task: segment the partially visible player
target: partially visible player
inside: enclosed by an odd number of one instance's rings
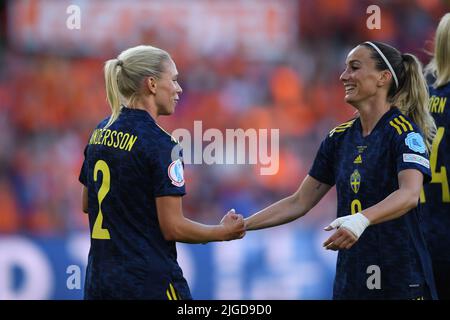
[[[83,186],[83,210],[88,213],[91,232],[91,244],[86,274],[85,299],[192,299],[189,287],[177,262],[176,242],[199,243],[236,239],[245,236],[243,217],[230,211],[222,220],[221,225],[211,226],[197,223],[184,217],[181,198],[185,193],[185,184],[181,151],[176,140],[157,124],[159,115],[169,115],[173,113],[182,90],[177,81],[178,72],[174,62],[166,51],[150,46],[138,46],[124,51],[116,58],[105,63],[105,76],[107,96],[113,114],[101,122],[93,132],[85,151],[85,158],[79,179]]]
[[[428,94],[420,63],[413,55],[401,53],[391,46],[377,42],[364,42],[356,47],[348,54],[341,78],[345,89],[345,101],[357,109],[359,116],[333,129],[323,141],[318,152],[311,170],[298,189],[294,194],[245,219],[247,230],[261,229],[283,224],[305,215],[335,184],[337,191],[337,218],[325,230],[338,229],[324,244],[325,249],[339,250],[333,294],[333,299],[429,299],[436,298],[431,262],[421,228],[419,198],[423,183],[430,180],[428,149],[435,130],[434,122],[427,108]]]
[[[433,80],[429,87],[430,96],[429,109],[436,122],[437,133],[432,145],[432,149],[430,157],[430,164],[432,176],[431,183],[424,187],[424,193],[421,200],[424,204],[424,221],[426,236],[433,263],[433,268],[439,299],[450,300],[450,191],[449,187],[450,169],[450,12],[442,17],[436,31],[434,50],[434,57],[425,69],[427,74],[432,76]]]

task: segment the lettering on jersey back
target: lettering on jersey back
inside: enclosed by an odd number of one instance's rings
[[[129,133],[125,133],[121,131],[112,130],[108,129],[96,129],[92,134],[90,139],[89,144],[101,144],[109,147],[116,148],[127,151],[131,151],[138,137]]]
[[[447,100],[447,97],[442,97],[434,96],[434,95],[430,97],[429,101],[429,105],[428,105],[430,112],[435,113],[442,113],[444,112]]]

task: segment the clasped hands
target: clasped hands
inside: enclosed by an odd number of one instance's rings
[[[244,219],[242,215],[236,213],[234,209],[231,209],[222,219],[220,223],[226,230],[225,235],[225,239],[226,241],[230,240],[239,239],[243,238],[246,232]]]

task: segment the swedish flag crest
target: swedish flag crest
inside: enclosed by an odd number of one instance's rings
[[[360,187],[361,177],[361,176],[358,170],[356,168],[353,173],[351,175],[350,180],[350,184],[351,188],[354,192],[355,194],[358,193]]]

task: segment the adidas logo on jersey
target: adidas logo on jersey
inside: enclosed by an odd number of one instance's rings
[[[360,164],[362,163],[362,159],[361,155],[358,155],[354,160],[354,162],[352,163],[356,164]]]

